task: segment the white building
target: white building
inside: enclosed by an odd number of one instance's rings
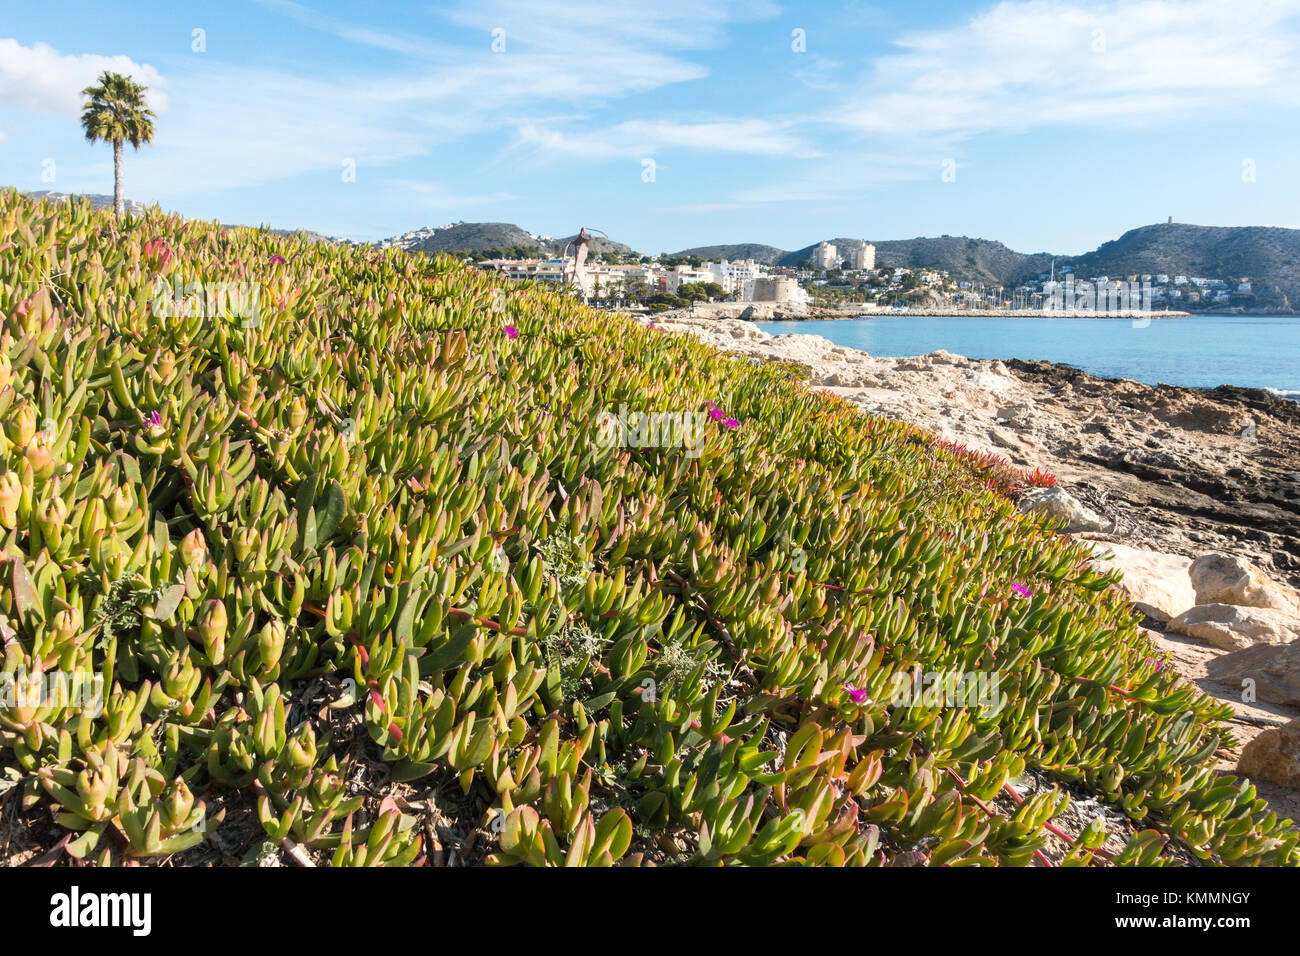
[[[753,259],[730,261],[724,259],[719,263],[703,263],[700,269],[706,269],[713,275],[711,281],[718,283],[728,295],[742,289],[745,282],[758,278],[760,274],[760,267]]]
[[[875,270],[875,246],[864,241],[860,241],[848,250],[848,263],[850,268],[855,270],[868,271]]]
[[[683,283],[703,283],[716,281],[712,272],[704,266],[697,268],[686,265],[677,265],[667,272],[666,291],[675,295]]]
[[[837,247],[834,243],[820,242],[813,251],[813,262],[816,269],[829,269],[838,268],[840,260]]]

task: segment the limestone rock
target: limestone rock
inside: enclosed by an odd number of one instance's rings
[[[1276,704],[1300,705],[1300,643],[1293,642],[1286,644],[1261,644],[1218,657],[1207,664],[1207,673],[1213,679],[1244,690],[1253,689],[1256,699]],[[1250,681],[1250,685],[1243,685],[1243,681]]]
[[[1283,726],[1269,729],[1259,734],[1243,748],[1238,764],[1238,772],[1253,779],[1265,780],[1291,787],[1300,787],[1300,719],[1294,719]]]
[[[1124,576],[1118,587],[1139,611],[1158,621],[1169,621],[1195,604],[1195,593],[1189,576],[1190,558],[1106,542],[1091,543],[1101,568],[1105,570],[1120,570]],[[1103,557],[1109,552],[1113,555],[1108,559]]]
[[[1274,581],[1258,568],[1242,557],[1218,553],[1209,553],[1198,558],[1193,562],[1189,573],[1196,592],[1198,604],[1228,604],[1259,608],[1273,608],[1294,613],[1300,611],[1300,595],[1293,589]]]
[[[1173,618],[1169,623],[1169,629],[1178,633],[1204,640],[1226,650],[1237,650],[1259,644],[1285,644],[1300,639],[1300,619],[1271,608],[1261,608],[1216,603],[1196,605]]]
[[[1060,487],[1035,487],[1025,491],[1018,505],[1019,510],[1031,513],[1045,514],[1052,517],[1065,519],[1068,523],[1065,529],[1067,533],[1095,532],[1107,529],[1110,525],[1093,511]]]

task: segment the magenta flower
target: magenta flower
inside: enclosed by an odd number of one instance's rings
[[[713,405],[710,410],[710,417],[714,420],[719,420],[723,418],[725,413],[720,409]]]
[[[729,429],[733,429],[737,427],[740,423],[736,419],[732,418],[728,418],[723,421],[723,425]]]
[[[1153,663],[1154,667],[1157,672],[1161,671],[1163,667],[1163,662],[1155,659],[1148,658],[1147,661],[1149,663]]]
[[[271,256],[270,262],[273,263],[285,264],[286,260],[278,255]]]
[[[504,330],[508,338],[512,340],[518,336],[518,331],[513,325],[505,325]]]
[[[845,683],[844,687],[853,701],[858,704],[862,704],[868,702],[868,696],[865,688],[858,688]]]
[[[1020,583],[1016,583],[1012,585],[1012,591],[1019,596],[1025,598],[1031,597],[1034,593],[1032,589],[1025,585]]]
[[[146,417],[146,424],[151,427],[158,427],[162,425],[162,417],[158,411],[155,410],[148,413]]]

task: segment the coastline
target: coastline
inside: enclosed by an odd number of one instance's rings
[[[1173,310],[1161,311],[1124,310],[1101,312],[1085,310],[999,309],[966,310],[951,308],[913,308],[903,311],[862,306],[836,307],[769,302],[700,302],[688,307],[649,314],[653,320],[702,319],[737,319],[756,322],[779,321],[847,320],[883,317],[945,317],[979,319],[1115,319],[1119,320],[1180,318],[1193,317],[1194,313]]]
[[[1172,310],[1153,311],[1131,310],[1116,310],[1101,312],[1091,310],[997,309],[966,310],[951,308],[912,308],[902,311],[887,309],[871,308],[850,310],[826,310],[835,313],[831,318],[839,319],[889,317],[942,317],[984,319],[1004,318],[1019,319],[1155,319],[1191,317],[1194,313]],[[829,316],[808,314],[804,319],[823,319]]]
[[[660,314],[647,319],[666,331],[689,333],[720,348],[758,360],[786,362],[806,370],[807,383],[843,396],[870,413],[907,420],[941,437],[1005,457],[1017,467],[1044,467],[1066,480],[1096,486],[1115,506],[1131,511],[1146,525],[1149,539],[1171,551],[1190,554],[1215,545],[1249,553],[1255,561],[1300,585],[1300,404],[1263,389],[1222,385],[1214,388],[1145,384],[1122,378],[1101,378],[1069,365],[1027,360],[971,359],[943,351],[918,356],[882,357],[834,343],[820,335],[801,333],[770,334],[749,320]],[[1253,426],[1253,440],[1241,437]]]
[[[690,335],[755,362],[780,362],[812,387],[843,397],[868,414],[907,421],[947,441],[1001,457],[1017,468],[1047,470],[1058,479],[1046,512],[1068,519],[1067,531],[1124,574],[1120,587],[1142,616],[1140,630],[1183,678],[1232,707],[1230,725],[1237,743],[1220,749],[1220,769],[1234,773],[1244,745],[1300,714],[1300,661],[1284,656],[1300,630],[1300,488],[1300,405],[1261,389],[1228,386],[1200,389],[1098,377],[1069,366],[1026,360],[977,360],[941,351],[919,356],[888,358],[837,345],[820,335],[800,333],[771,335],[746,320],[660,315],[647,319],[665,332]],[[1268,606],[1236,607],[1233,602],[1206,604],[1190,582],[1191,568],[1208,562],[1235,563],[1258,585],[1289,596]],[[1279,656],[1271,665],[1252,658],[1249,673],[1280,673],[1286,691],[1261,691],[1259,700],[1243,696],[1233,653]],[[1255,777],[1255,785],[1279,814],[1300,820],[1300,790]],[[1230,622],[1199,620],[1208,613],[1228,616]]]

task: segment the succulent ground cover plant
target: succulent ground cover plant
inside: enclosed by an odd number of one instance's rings
[[[219,837],[231,797],[246,799],[268,839],[338,866],[430,863],[429,829],[396,800],[354,785],[358,748],[320,714],[348,715],[365,732],[360,749],[389,769],[392,784],[455,787],[494,864],[1022,865],[1050,860],[1063,864],[1296,864],[1298,835],[1239,780],[1214,772],[1226,709],[1161,666],[1110,580],[1089,567],[1085,550],[1014,507],[1005,489],[1051,476],[1007,477],[905,424],[870,418],[774,369],[727,358],[698,343],[587,309],[563,295],[507,284],[448,260],[314,243],[151,213],[123,221],[80,205],[35,204],[0,192],[0,622],[9,695],[0,705],[0,758],[7,799],[56,822],[67,855],[105,864],[184,853]],[[599,440],[601,413],[617,407],[708,415],[708,437],[693,458],[679,448],[613,447]],[[990,676],[998,698],[976,707],[897,694],[912,673]],[[1113,850],[1100,821],[1068,832],[1060,825],[1072,795],[1097,798],[1132,824]],[[199,282],[255,285],[257,316],[207,310]],[[57,676],[101,687],[100,698],[17,693]],[[1009,784],[1027,773],[1052,784],[1023,799]],[[159,282],[186,295],[181,308],[156,308]],[[322,681],[338,689],[324,706],[306,703]]]

